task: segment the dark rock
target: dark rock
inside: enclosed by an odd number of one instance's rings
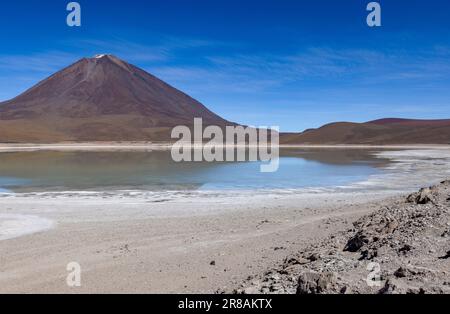
[[[310,263],[310,261],[301,257],[299,258],[294,258],[286,259],[284,263],[287,265],[304,265]]]
[[[416,201],[417,204],[427,204],[431,202],[432,200],[432,192],[430,188],[424,188],[426,189],[421,189],[417,198]]]
[[[211,261],[210,264],[211,266],[215,266],[216,264],[216,262],[215,261]]]
[[[416,203],[417,197],[418,197],[418,193],[414,193],[410,195],[407,198],[407,202],[410,203]]]
[[[406,292],[406,288],[405,288],[403,283],[400,281],[396,279],[390,279],[386,281],[385,286],[381,289],[380,289],[378,293],[381,294],[405,294]]]
[[[315,254],[310,255],[308,258],[309,261],[313,262],[319,260],[320,256],[318,254],[314,253]]]
[[[326,293],[333,288],[336,283],[336,275],[333,273],[325,273],[321,274],[313,271],[301,274],[298,280],[297,294],[319,294]]]
[[[419,191],[419,193],[415,193],[408,196],[407,201],[407,202],[412,203],[419,204],[423,205],[432,202],[432,189],[430,188],[424,188]]]
[[[413,295],[423,295],[427,292],[422,288],[408,288],[406,292],[406,294]]]
[[[361,253],[361,258],[360,256],[359,260],[372,260],[376,257],[378,256],[378,251],[375,249],[370,249],[372,250],[366,249],[368,250],[363,250]]]
[[[394,275],[398,278],[403,278],[407,276],[407,270],[401,267],[396,271],[395,271]]]
[[[355,236],[348,241],[344,249],[344,251],[349,252],[358,252],[368,241],[367,237],[361,232],[358,232]]]
[[[450,258],[450,251],[448,251],[445,256],[439,257],[439,259],[446,259]]]
[[[398,252],[404,253],[404,254],[411,251],[412,249],[412,247],[410,245],[406,244],[398,250],[400,251]]]

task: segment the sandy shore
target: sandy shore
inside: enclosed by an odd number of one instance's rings
[[[93,197],[83,199],[64,196],[53,198],[9,198],[1,200],[2,213],[25,216],[39,214],[57,223],[56,228],[0,242],[0,293],[24,292],[29,293],[106,293],[110,292],[177,293],[209,293],[226,288],[243,281],[250,274],[255,274],[278,262],[287,255],[314,241],[324,238],[336,229],[345,228],[354,218],[370,211],[370,206],[357,206],[368,199],[359,195],[342,194],[329,202],[330,196],[323,195],[320,200],[314,197],[298,199],[291,197],[280,199],[246,201],[237,199],[206,200],[202,202],[187,202],[149,203],[144,199],[130,197],[121,199]],[[74,261],[82,266],[82,287],[69,289],[66,284],[67,264]],[[333,221],[333,227],[325,223]],[[374,200],[383,196],[373,196]]]
[[[12,195],[5,194],[0,197],[0,254],[0,293],[134,293],[210,293],[220,290],[228,290],[242,283],[248,276],[260,274],[301,250],[328,237],[337,231],[349,229],[354,221],[377,208],[384,202],[389,203],[404,187],[405,180],[412,185],[438,181],[447,172],[450,155],[448,150],[390,152],[393,165],[387,176],[371,178],[348,191],[344,188],[333,192],[322,191],[261,193],[253,195],[189,194],[155,196],[142,193],[51,193]],[[77,288],[69,288],[66,283],[67,263],[78,262],[82,268],[82,286]],[[379,190],[380,183],[386,188]]]
[[[27,143],[20,144],[4,143],[0,143],[0,152],[42,151],[46,150],[55,151],[137,151],[160,150],[170,150],[174,143],[166,142],[155,143],[151,142],[97,142],[87,142],[85,143],[60,143],[38,144]],[[448,149],[450,145],[424,144],[413,145],[409,144],[401,145],[355,145],[345,144],[343,145],[279,145],[280,149],[285,148],[313,148],[336,149],[422,149]],[[232,147],[248,147],[248,145],[232,145]],[[192,145],[193,148],[201,147],[201,145]]]

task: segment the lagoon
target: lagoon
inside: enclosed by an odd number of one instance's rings
[[[382,172],[381,166],[387,162],[373,156],[374,151],[357,149],[286,149],[281,151],[279,171],[272,173],[260,173],[260,162],[184,162],[178,163],[173,161],[169,151],[159,151],[73,152],[51,151],[17,152],[0,153],[0,192],[10,191],[18,193],[27,192],[90,191],[168,191],[191,190],[264,190],[310,188],[342,186],[366,180],[370,176]]]

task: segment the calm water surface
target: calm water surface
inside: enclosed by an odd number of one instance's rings
[[[377,174],[382,171],[380,166],[385,162],[372,156],[373,151],[359,150],[289,149],[281,152],[279,172],[271,173],[260,173],[260,162],[222,163],[176,163],[171,160],[170,152],[155,151],[151,152],[55,152],[51,151],[0,153],[0,192],[85,191],[142,190],[218,190],[251,189],[286,189],[342,186],[366,180],[370,175]]]

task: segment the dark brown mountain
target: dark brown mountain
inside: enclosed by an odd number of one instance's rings
[[[412,144],[450,144],[450,120],[419,120],[390,118],[367,122],[368,123],[354,123],[344,122],[328,124],[318,129],[308,130],[302,133],[294,134],[283,134],[280,141],[284,144],[356,144],[379,145]]]
[[[199,102],[148,73],[111,55],[100,55],[93,58],[85,58],[46,79],[14,99],[0,103],[0,142],[26,142],[43,143],[69,141],[164,141],[170,140],[170,130],[177,125],[192,125],[195,117],[202,117],[205,124],[222,126],[231,124],[210,111]]]

